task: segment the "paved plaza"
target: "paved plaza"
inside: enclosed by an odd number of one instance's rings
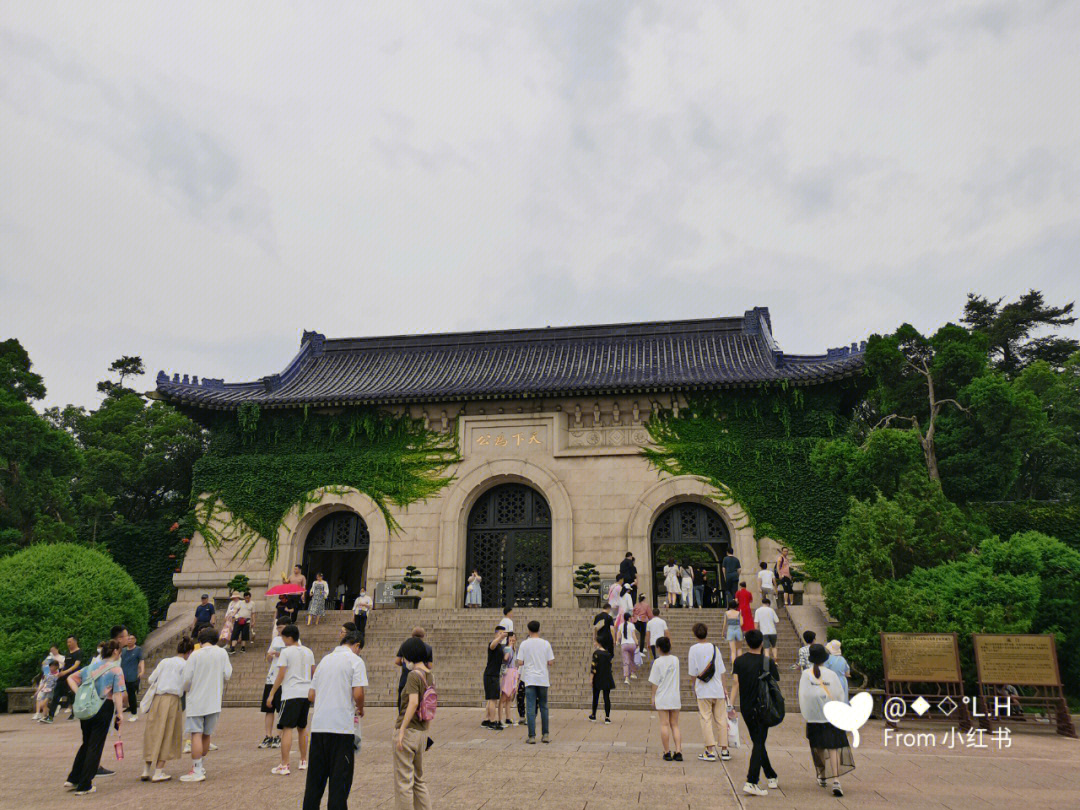
[[[883,747],[883,725],[872,720],[863,730],[854,772],[843,779],[846,797],[836,800],[816,785],[799,715],[792,715],[770,737],[770,753],[782,787],[761,798],[741,794],[749,750],[737,750],[731,763],[702,763],[695,758],[703,750],[696,714],[683,714],[685,762],[663,763],[656,714],[639,711],[614,713],[612,726],[589,722],[581,711],[553,710],[551,745],[524,745],[524,728],[493,732],[479,727],[481,710],[441,708],[432,730],[436,743],[424,760],[435,807],[450,810],[644,808],[691,810],[736,807],[817,807],[984,808],[1026,805],[1046,810],[1080,805],[1080,741],[1061,738],[1045,730],[1013,732],[1009,749],[999,751],[988,736],[986,749],[967,748],[959,734],[950,750],[943,725],[909,727],[936,734],[937,747]],[[79,742],[78,723],[59,720],[50,728],[31,722],[28,715],[0,715],[0,759],[4,766],[1,808],[76,806],[122,810],[149,807],[290,810],[299,807],[304,783],[294,746],[291,777],[271,776],[279,752],[255,748],[262,735],[262,716],[254,709],[225,709],[215,740],[222,748],[207,758],[208,781],[200,784],[180,784],[175,778],[188,769],[188,760],[169,764],[174,780],[163,784],[140,783],[142,724],[123,723],[126,760],[115,762],[111,737],[102,762],[118,774],[96,780],[96,795],[72,797],[61,787]],[[393,807],[390,743],[392,710],[378,707],[367,712],[364,743],[357,764],[349,807]]]

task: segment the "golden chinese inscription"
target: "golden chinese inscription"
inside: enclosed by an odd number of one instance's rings
[[[957,682],[961,680],[959,658],[955,634],[881,633],[881,643],[886,680],[916,682]]]
[[[974,634],[972,638],[975,651],[979,682],[990,684],[1010,684],[1020,686],[1056,686],[1061,683],[1058,669],[1054,639],[1049,635]]]
[[[473,444],[478,447],[519,447],[533,445],[543,445],[543,441],[540,436],[540,429],[529,429],[524,431],[520,430],[512,433],[505,431],[475,432],[473,436]]]

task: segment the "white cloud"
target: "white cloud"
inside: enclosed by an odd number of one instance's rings
[[[769,305],[782,347],[812,353],[909,321],[928,327],[959,314],[966,291],[1008,296],[1039,286],[1053,302],[1076,296],[1074,261],[1080,236],[1080,75],[1075,68],[1080,6],[1068,3],[865,4],[652,3],[443,4],[77,3],[7,5],[0,45],[0,128],[0,324],[26,344],[50,388],[50,402],[90,402],[105,365],[119,354],[142,353],[149,368],[242,380],[283,368],[306,327],[332,336],[738,314],[752,305]]]

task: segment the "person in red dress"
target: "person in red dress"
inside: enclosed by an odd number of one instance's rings
[[[744,633],[755,628],[753,617],[751,610],[752,596],[751,592],[747,590],[745,582],[740,582],[739,589],[735,594],[735,598],[742,618],[742,629]]]

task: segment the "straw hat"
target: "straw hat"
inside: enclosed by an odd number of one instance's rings
[[[841,642],[835,639],[828,642],[825,646],[826,650],[832,655],[841,655]]]
[[[230,600],[236,599],[240,599],[242,598],[240,594],[236,592],[233,592],[230,596]]]

